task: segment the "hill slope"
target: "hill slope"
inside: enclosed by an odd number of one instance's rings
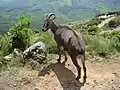
[[[41,23],[42,23],[43,17],[45,13],[53,12],[59,15],[57,17],[58,19],[56,20],[60,23],[64,23],[75,20],[82,19],[87,19],[91,18],[95,15],[102,12],[105,12],[113,10],[120,10],[120,0],[0,0],[0,30],[3,31],[8,30],[10,21],[12,20],[16,20],[18,15],[19,15],[23,12],[29,12],[31,15],[33,19],[33,27],[39,28]]]

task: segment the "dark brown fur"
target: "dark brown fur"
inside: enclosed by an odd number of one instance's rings
[[[64,50],[65,51],[67,51],[71,58],[73,63],[76,67],[78,72],[78,75],[76,79],[79,80],[81,76],[81,68],[79,64],[78,63],[77,59],[80,55],[81,59],[81,61],[83,66],[84,74],[84,80],[86,80],[86,74],[85,59],[85,45],[83,40],[81,36],[77,36],[79,35],[73,30],[67,26],[63,26],[55,24],[53,20],[49,18],[48,17],[46,21],[48,21],[49,23],[47,27],[44,26],[44,28],[51,29],[52,33],[53,31],[54,37],[54,38],[58,46],[59,52],[59,56],[58,60],[60,63],[61,58],[62,50],[63,52],[62,47]],[[67,61],[67,56],[65,52],[62,53],[64,53],[65,57],[65,61]],[[48,22],[44,22],[46,23]]]

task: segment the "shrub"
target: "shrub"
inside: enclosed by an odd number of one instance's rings
[[[0,35],[0,72],[3,68],[4,67],[6,66],[6,61],[4,60],[4,56],[9,55],[7,54],[11,53],[12,49],[11,47],[11,43],[9,42],[11,42],[10,37],[5,34],[4,35]]]
[[[93,54],[97,54],[101,56],[105,56],[104,57],[115,52],[115,50],[113,46],[112,47],[111,43],[109,39],[105,39],[104,37],[98,36],[90,36],[89,39],[90,37],[90,42],[89,42],[87,50]]]
[[[49,32],[45,32],[39,31],[40,32],[32,35],[31,34],[30,41],[30,45],[34,44],[35,43],[41,41],[44,43],[45,43],[46,46],[49,53],[57,53],[58,52],[57,49],[57,45],[56,44],[52,33],[48,31]]]
[[[120,40],[120,30],[111,30],[113,31],[108,31],[101,34],[102,37],[103,35],[105,39],[106,38],[110,40],[111,41],[111,45],[118,51],[120,51],[120,42],[119,44]]]
[[[30,37],[30,33],[32,30],[30,27],[31,23],[31,19],[29,15],[28,17],[26,14],[26,17],[23,13],[22,15],[18,17],[18,22],[11,27],[9,31],[11,35],[12,39],[13,44],[12,42],[13,49],[14,48],[18,48],[22,50],[23,50],[28,46],[29,46]]]
[[[94,35],[98,34],[101,30],[100,28],[95,25],[91,26],[83,25],[79,28],[79,31],[83,34]]]
[[[0,71],[1,71],[4,65],[3,63],[3,59],[4,57],[2,52],[0,50]]]
[[[109,20],[108,26],[111,28],[115,28],[120,25],[120,17],[118,17],[114,19],[110,21]]]
[[[0,36],[0,52],[4,55],[8,55],[12,50],[11,41],[10,36],[9,36],[5,34],[1,35]]]
[[[109,36],[110,36],[112,45],[116,48],[117,51],[120,51],[120,42],[119,44],[120,40],[120,31],[119,30],[111,32]]]
[[[98,14],[94,17],[97,17],[105,15],[105,13],[101,13],[99,14]]]
[[[111,11],[107,13],[107,15],[111,15],[115,14],[120,15],[120,11]]]
[[[90,26],[87,31],[88,31],[88,34],[91,35],[95,35],[100,32],[100,28],[94,25],[95,26]]]
[[[95,18],[85,23],[87,26],[91,26],[100,24],[104,19]]]

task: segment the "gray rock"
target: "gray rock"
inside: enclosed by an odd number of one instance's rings
[[[26,59],[34,58],[32,59],[36,58],[47,57],[45,44],[44,43],[40,41],[41,42],[38,42],[34,44],[28,48],[23,52],[23,57]]]

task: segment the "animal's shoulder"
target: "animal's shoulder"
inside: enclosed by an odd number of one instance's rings
[[[74,33],[73,32],[73,30],[67,26],[62,26],[60,25],[56,33],[57,34],[63,34],[63,33],[67,35]]]

